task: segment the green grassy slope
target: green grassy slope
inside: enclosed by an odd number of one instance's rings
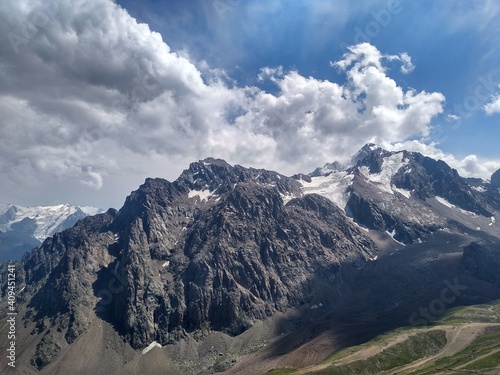
[[[420,327],[404,327],[379,336],[368,342],[354,347],[350,347],[334,353],[317,366],[312,368],[306,373],[320,375],[348,375],[379,374],[385,371],[398,369],[398,374],[428,375],[447,374],[468,374],[472,373],[491,374],[500,374],[500,326],[493,326],[500,323],[500,300],[489,304],[459,307],[448,310],[442,317],[430,326]],[[478,323],[493,325],[480,334],[464,349],[450,356],[432,358],[441,352],[447,343],[445,329],[465,327]],[[373,347],[373,356],[367,358],[348,361],[347,357]],[[269,375],[285,375],[292,374],[297,371],[289,368],[272,370]],[[430,358],[427,362],[407,370],[401,367],[425,358]]]

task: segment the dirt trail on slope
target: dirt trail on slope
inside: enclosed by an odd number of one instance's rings
[[[472,361],[469,363],[457,366],[456,368],[453,368],[453,370],[460,370],[467,366],[471,363],[473,363],[487,357],[491,356],[500,352],[500,349],[496,349],[498,350],[493,350],[490,352],[486,354],[476,357],[474,357],[473,361]]]
[[[471,323],[467,324],[463,324],[458,326],[445,326],[441,327],[446,331],[447,339],[447,343],[443,349],[436,355],[424,358],[407,365],[382,373],[385,374],[391,374],[396,375],[401,374],[405,374],[420,367],[425,364],[438,359],[451,356],[463,350],[467,347],[480,335],[485,332],[486,329],[492,327],[500,327],[500,323]]]
[[[442,330],[446,331],[447,342],[443,349],[435,355],[421,359],[404,366],[383,372],[382,374],[400,375],[408,373],[431,361],[441,358],[451,356],[463,350],[468,346],[481,334],[488,328],[493,327],[500,327],[500,323],[471,323],[453,326],[447,325],[431,328],[425,331]],[[368,359],[380,353],[384,350],[397,344],[405,341],[411,336],[419,332],[423,332],[423,330],[412,330],[398,335],[388,340],[386,344],[375,344],[357,351],[335,362],[336,365],[340,365]],[[300,375],[309,374],[329,367],[332,363],[324,363],[307,367],[293,372],[293,375]]]
[[[374,356],[380,353],[387,348],[391,346],[395,345],[404,341],[408,338],[409,334],[405,333],[391,338],[384,344],[383,343],[371,345],[368,347],[354,352],[346,357],[342,358],[335,362],[337,364],[344,364],[353,362],[359,360],[364,360]],[[313,371],[317,371],[322,370],[330,366],[332,363],[323,363],[317,365],[309,366],[305,368],[299,370],[293,373],[293,375],[300,375],[307,374]]]

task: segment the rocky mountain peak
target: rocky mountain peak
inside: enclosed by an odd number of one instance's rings
[[[500,194],[492,185],[482,181],[476,182],[461,177],[458,172],[443,161],[430,158],[416,152],[400,151],[389,151],[372,144],[366,144],[353,158],[353,166],[338,170],[322,168],[317,168],[310,176],[309,180],[300,178],[304,194],[316,193],[326,197],[334,202],[358,223],[371,229],[387,231],[396,240],[405,243],[410,243],[418,239],[424,234],[446,225],[446,220],[439,220],[442,206],[474,215],[480,215],[489,219],[500,206]],[[464,222],[469,221],[464,216]]]
[[[4,225],[9,223],[15,220],[18,210],[17,206],[13,205],[7,205],[0,216],[0,224]]]
[[[488,207],[487,199],[482,195],[480,191],[472,189],[467,180],[459,175],[456,169],[451,168],[448,164],[441,160],[437,160],[424,156],[419,153],[413,152],[408,154],[409,156],[408,163],[403,171],[395,176],[394,180],[394,184],[398,187],[414,191],[416,195],[423,199],[435,197],[440,197],[444,198],[451,203],[465,210],[484,216],[491,216],[493,212],[491,207]],[[410,169],[411,173],[406,172]]]
[[[335,161],[331,163],[326,163],[323,167],[319,167],[315,169],[312,173],[308,173],[310,177],[315,177],[324,176],[334,171],[340,171],[346,168],[345,167],[345,166],[339,162]]]
[[[382,166],[385,158],[390,156],[394,154],[394,153],[375,146],[374,144],[367,144],[356,154],[353,160],[356,160],[355,166],[366,166],[371,174],[376,174],[382,172]]]
[[[188,169],[183,172],[175,184],[180,189],[187,189],[193,197],[198,191],[202,195],[222,195],[232,190],[236,184],[244,182],[253,182],[267,186],[275,186],[281,194],[288,195],[300,195],[300,184],[294,179],[280,174],[276,172],[262,169],[246,168],[239,165],[232,166],[223,160],[211,158],[207,158],[198,162],[192,163]]]
[[[357,159],[356,168],[366,167],[369,174],[379,176],[371,179],[377,182],[382,180],[394,187],[410,192],[415,196],[423,200],[436,197],[444,198],[450,203],[463,209],[484,216],[492,216],[492,208],[488,206],[485,199],[478,190],[472,189],[466,179],[461,177],[457,171],[441,160],[436,160],[416,152],[400,151],[388,151],[370,144],[364,146],[354,158]]]
[[[363,159],[370,154],[375,153],[373,152],[379,153],[385,150],[383,150],[383,149],[373,143],[367,143],[355,154],[351,157],[351,164],[352,166],[356,165],[359,161]]]

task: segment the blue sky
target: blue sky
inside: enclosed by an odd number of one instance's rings
[[[288,175],[309,171],[334,160],[346,161],[368,141],[390,149],[408,149],[444,160],[463,175],[487,178],[500,166],[500,3],[496,0],[413,1],[403,0],[328,1],[324,0],[194,0],[190,1],[78,0],[67,2],[52,0],[0,1],[0,189],[3,203],[34,205],[69,203],[119,208],[125,197],[148,177],[175,179],[190,162],[210,156],[224,158],[230,163],[272,169]]]
[[[446,96],[445,114],[463,115],[460,121],[452,121],[444,115],[435,119],[433,135],[443,150],[462,157],[472,153],[498,159],[500,155],[500,116],[487,116],[481,109],[490,99],[476,96],[476,90],[493,95],[492,90],[498,91],[500,83],[500,26],[499,4],[493,1],[415,1],[405,0],[385,1],[259,1],[226,0],[214,1],[144,1],[122,0],[117,2],[140,21],[148,23],[153,30],[159,31],[173,49],[187,51],[194,59],[205,60],[212,68],[222,68],[240,85],[258,85],[257,76],[261,68],[280,66],[298,71],[301,75],[340,82],[345,78],[330,67],[329,62],[339,60],[349,45],[364,41],[369,42],[385,53],[408,52],[417,68],[410,75],[391,74],[400,84],[417,90],[438,91]],[[484,82],[495,83],[497,87],[486,86]],[[274,90],[273,86],[265,85],[265,90]]]

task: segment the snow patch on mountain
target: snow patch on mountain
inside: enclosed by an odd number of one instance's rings
[[[208,190],[189,190],[188,195],[189,198],[193,198],[197,197],[199,198],[201,202],[207,201],[212,197],[214,196],[213,192],[207,189]]]
[[[283,201],[284,206],[285,205],[291,200],[297,197],[294,194],[290,193],[286,194],[280,194],[281,197]]]
[[[392,190],[402,195],[406,198],[408,199],[411,198],[411,191],[405,189],[399,188],[395,187],[397,186],[392,186]]]
[[[400,169],[410,162],[405,158],[403,152],[396,152],[389,156],[384,158],[380,173],[373,174],[369,173],[368,168],[364,167],[360,167],[360,171],[370,182],[374,182],[380,190],[392,194],[394,194],[395,187],[391,184],[392,179]],[[405,196],[409,198],[407,192],[401,192],[399,188],[398,192]]]
[[[102,209],[90,206],[79,206],[80,209],[88,216],[93,216],[104,212],[104,210]]]
[[[442,197],[436,196],[435,198],[438,202],[447,207],[453,209],[462,213],[470,215],[474,217],[478,216],[473,212],[469,211],[468,211],[454,205],[444,198]]]
[[[344,210],[350,195],[347,193],[347,189],[352,182],[354,176],[346,171],[333,171],[325,176],[312,177],[310,182],[303,180],[301,180],[303,194],[316,194],[321,195],[329,199],[333,202],[340,208]]]
[[[387,234],[397,243],[403,246],[407,246],[405,244],[395,239],[396,232],[394,228],[393,230],[389,232],[390,231],[386,231]]]
[[[471,186],[471,188],[478,192],[483,193],[487,191],[486,188],[485,188],[482,186]]]
[[[442,197],[436,196],[435,198],[438,202],[447,207],[451,208],[455,208],[455,206],[449,202],[444,198]]]
[[[316,168],[316,170],[311,173],[310,176],[314,177],[323,176],[335,171],[340,171],[348,169],[348,168],[354,166],[350,164],[349,165],[338,163],[340,162],[334,162],[332,163],[328,163],[321,167]]]
[[[161,344],[160,344],[155,341],[152,342],[152,343],[142,350],[142,353],[143,355],[147,353],[153,349],[154,348],[162,348]]]

